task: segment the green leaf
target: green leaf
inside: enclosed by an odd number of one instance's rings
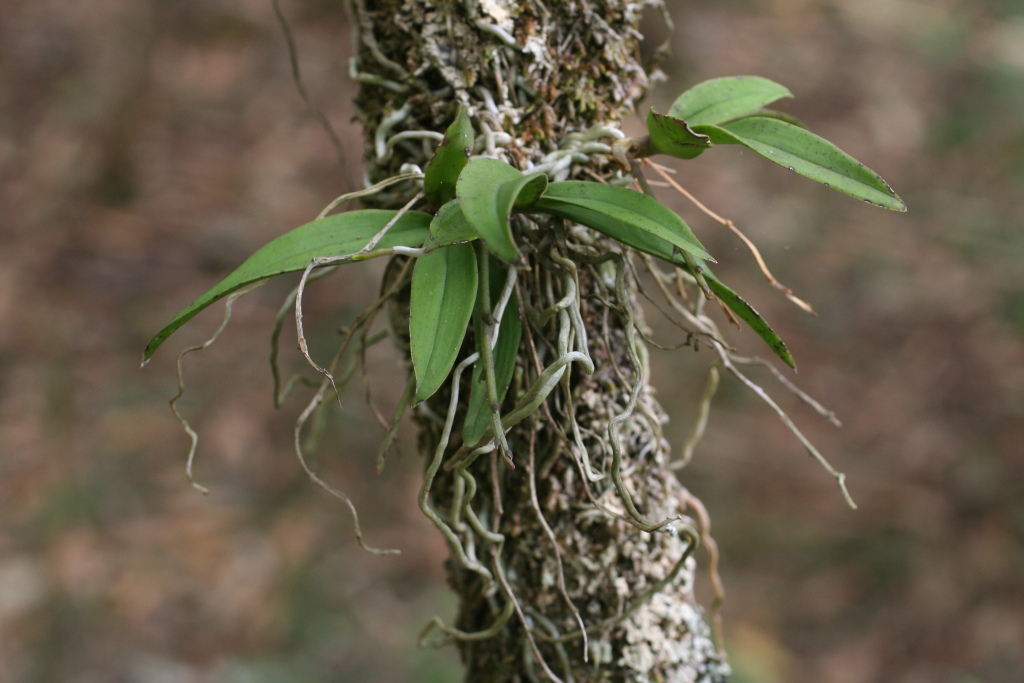
[[[372,209],[340,213],[306,224],[280,236],[258,250],[240,266],[183,310],[149,342],[144,352],[143,362],[147,361],[164,341],[178,329],[205,308],[233,292],[251,283],[281,274],[305,270],[313,258],[354,254],[364,247],[395,215],[397,211]],[[418,211],[407,211],[378,243],[381,248],[397,246],[419,247],[426,238],[431,215]]]
[[[426,169],[424,180],[424,191],[427,199],[435,206],[442,206],[454,196],[457,178],[467,163],[474,143],[474,128],[464,108],[460,107],[458,116],[448,129]]]
[[[422,249],[429,252],[441,246],[472,241],[477,239],[477,233],[465,218],[458,200],[453,199],[440,208],[437,214],[431,222],[430,227],[430,234]]]
[[[880,176],[826,140],[800,127],[773,118],[749,117],[721,127],[706,125],[694,126],[694,131],[709,135],[714,144],[738,144],[743,145],[774,162],[831,188],[880,207],[898,211],[906,211],[906,205]]]
[[[712,79],[699,84],[683,93],[673,104],[668,113],[669,116],[685,120],[691,126],[702,124],[717,125],[752,114],[763,107],[781,98],[791,98],[792,94],[787,88],[762,77],[752,76],[741,76]]]
[[[471,244],[453,244],[433,251],[418,258],[413,271],[410,299],[410,345],[417,385],[414,402],[419,402],[433,395],[446,379],[453,366],[463,341],[476,299],[478,278],[475,249]]]
[[[683,159],[693,159],[712,145],[708,136],[695,134],[683,119],[660,115],[652,108],[647,115],[647,126],[650,137],[651,152],[666,154]]]
[[[736,315],[750,326],[787,365],[795,368],[794,359],[783,341],[768,324],[747,302],[721,282],[706,267],[702,267],[704,277],[713,293],[720,298]],[[685,262],[674,245],[663,239],[645,231],[632,229],[628,224],[607,221],[599,228],[595,228],[630,247],[658,258],[689,271],[689,267]]]
[[[499,404],[503,401],[513,374],[522,332],[522,323],[519,314],[517,297],[514,292],[503,313],[493,357]],[[491,423],[491,412],[487,403],[487,391],[483,376],[483,362],[477,362],[472,373],[468,406],[463,429],[463,443],[472,444],[477,442]],[[504,284],[504,269],[497,267],[495,261],[490,266],[492,305],[498,301]],[[474,321],[478,351],[483,340],[483,331],[479,321],[479,315],[474,315]]]
[[[745,300],[719,280],[708,270],[704,269],[704,276],[712,292],[719,298],[741,319],[748,324],[755,333],[759,335],[778,357],[791,367],[796,369],[795,360],[783,341],[758,312]]]
[[[519,259],[519,253],[512,236],[508,218],[513,208],[525,208],[538,201],[547,186],[547,177],[542,173],[525,175],[508,164],[496,159],[477,158],[466,165],[459,177],[457,185],[457,196],[465,216],[492,253],[507,263],[516,263]]]
[[[673,211],[656,200],[643,194],[628,189],[587,181],[567,181],[552,183],[534,209],[574,221],[600,231],[624,242],[630,243],[618,235],[633,232],[648,233],[702,259],[713,260],[697,239],[684,221]],[[643,236],[630,239],[644,241]]]

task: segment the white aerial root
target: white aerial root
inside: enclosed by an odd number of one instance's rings
[[[386,144],[384,155],[377,161],[384,162],[389,160],[397,143],[409,139],[415,139],[432,140],[436,142],[442,141],[444,137],[441,133],[434,131],[419,130],[415,131],[404,131],[396,134],[389,138]]]
[[[215,342],[226,327],[231,317],[234,302],[243,295],[264,284],[267,280],[262,280],[235,291],[226,298],[224,316],[220,325],[209,339],[199,345],[189,347],[180,352],[176,360],[176,368],[178,391],[169,401],[170,406],[174,415],[190,439],[190,446],[186,466],[186,473],[189,483],[195,488],[204,494],[209,494],[209,489],[196,482],[193,475],[193,467],[198,441],[198,435],[177,409],[177,401],[183,396],[185,389],[183,374],[183,357],[192,352],[206,349]]]
[[[642,159],[643,164],[653,169],[664,178],[668,184],[688,199],[703,212],[717,222],[726,227],[739,237],[754,257],[761,271],[771,286],[781,292],[791,301],[810,314],[816,315],[810,304],[800,299],[793,294],[792,290],[781,283],[772,275],[755,244],[728,219],[722,217],[708,208],[677,182],[666,172],[666,168],[648,159]]]
[[[833,468],[830,464],[796,426],[785,412],[763,389],[740,372],[733,364],[729,353],[723,347],[716,345],[715,347],[724,366],[774,410],[785,425],[797,438],[809,453],[836,481],[847,503],[851,509],[858,509],[847,488],[845,482],[846,475]]]
[[[492,547],[498,578],[506,593],[507,598],[513,605],[525,632],[532,654],[550,680],[556,683],[563,683],[561,679],[551,670],[537,647],[532,628],[527,621],[522,609],[504,574],[500,567],[500,558],[496,548]]]
[[[424,196],[422,190],[399,210],[391,220],[359,251],[354,254],[341,256],[314,257],[304,271],[297,289],[295,301],[295,312],[298,347],[309,364],[316,370],[330,381],[340,406],[341,400],[334,378],[330,372],[316,363],[309,354],[307,341],[304,335],[303,326],[302,304],[303,292],[313,270],[318,267],[358,260],[363,256],[370,254],[375,246],[400,219],[406,213]]]
[[[448,411],[439,441],[432,460],[425,473],[419,496],[419,503],[421,510],[435,525],[445,537],[463,566],[480,574],[484,579],[487,586],[484,593],[492,594],[494,590],[494,578],[490,571],[478,561],[469,557],[464,546],[455,533],[430,506],[429,499],[433,481],[440,466],[449,442],[457,408],[459,393],[459,382],[462,372],[479,359],[480,353],[475,353],[462,361],[452,372],[452,385]]]
[[[351,499],[344,493],[320,478],[317,474],[309,465],[302,450],[301,439],[301,433],[304,424],[323,399],[327,384],[326,378],[321,384],[319,389],[298,419],[293,432],[295,452],[302,468],[311,480],[333,496],[345,502],[353,517],[354,534],[360,546],[368,552],[379,555],[387,555],[400,554],[399,549],[380,549],[367,545],[363,538],[357,510]]]
[[[717,364],[713,364],[710,369],[707,383],[701,398],[698,411],[698,416],[692,433],[684,445],[681,458],[670,464],[670,468],[674,470],[681,469],[687,466],[692,459],[694,451],[704,434],[708,421],[711,403],[719,383],[719,373]]]
[[[769,363],[760,359],[748,359],[738,356],[722,341],[716,325],[703,311],[703,301],[699,300],[692,311],[676,299],[666,286],[669,276],[658,268],[650,258],[645,258],[645,262],[665,298],[674,309],[686,318],[688,322],[707,336],[719,357],[720,364],[724,367],[772,408],[792,434],[796,437],[814,459],[835,479],[847,504],[853,509],[858,508],[845,485],[846,475],[836,470],[821,454],[799,429],[784,410],[779,406],[763,388],[748,378],[736,368],[736,363],[753,364],[762,364],[772,369],[776,377],[783,378],[781,374]],[[792,390],[802,400],[808,403],[820,414],[835,424],[839,421],[835,415],[787,380],[783,385]],[[685,278],[694,279],[689,274],[677,269],[677,275]]]
[[[552,545],[556,561],[557,575],[557,583],[559,591],[578,624],[584,640],[583,648],[585,664],[588,660],[589,648],[587,632],[579,611],[568,594],[560,548],[553,530],[548,523],[539,504],[536,481],[535,452],[536,424],[532,422],[526,467],[532,506],[545,533]],[[558,636],[557,632],[551,635]]]
[[[665,528],[676,521],[678,517],[667,518],[659,522],[650,521],[638,511],[632,498],[621,477],[622,449],[619,433],[619,428],[632,414],[636,406],[640,392],[646,384],[647,378],[639,358],[635,337],[635,322],[631,303],[625,288],[626,265],[623,257],[618,258],[615,289],[618,301],[619,312],[625,319],[625,334],[629,358],[633,367],[634,379],[627,404],[623,411],[610,419],[606,428],[606,437],[612,449],[613,456],[610,471],[612,481],[633,524],[643,531],[652,532]]]
[[[362,190],[352,192],[341,195],[327,205],[320,213],[317,217],[317,220],[324,218],[332,211],[344,202],[356,199],[363,198],[375,195],[390,186],[406,180],[412,181],[424,179],[424,173],[403,173],[398,175],[390,177]]]
[[[386,144],[387,135],[393,127],[405,120],[411,111],[411,105],[407,102],[404,106],[383,119],[379,124],[374,136],[374,147],[377,160],[384,158],[387,149]]]
[[[301,443],[301,433],[305,423],[322,402],[329,381],[338,391],[331,373],[336,367],[357,332],[362,326],[371,324],[376,311],[397,292],[398,288],[405,282],[411,262],[406,264],[388,290],[374,301],[370,306],[361,313],[348,331],[343,342],[331,362],[326,375],[316,392],[297,420],[294,429],[294,449],[302,467],[309,478],[332,495],[345,501],[353,516],[354,533],[362,549],[375,554],[398,554],[399,550],[382,550],[367,545],[363,539],[357,511],[353,503],[345,494],[326,483],[309,467],[304,455]],[[347,370],[343,379],[346,383],[350,374]],[[362,349],[367,345],[368,340],[363,340]]]

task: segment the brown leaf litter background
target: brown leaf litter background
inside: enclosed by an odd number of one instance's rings
[[[354,383],[316,461],[324,476],[355,496],[372,543],[402,548],[398,559],[367,556],[354,543],[345,509],[306,480],[289,449],[298,400],[275,412],[266,360],[272,316],[291,282],[274,282],[239,301],[233,322],[216,345],[188,358],[184,410],[202,436],[196,474],[212,493],[203,498],[184,479],[187,440],[168,410],[175,350],[206,339],[222,315],[217,306],[175,336],[144,371],[137,368],[142,346],[171,316],[268,239],[313,217],[331,198],[359,184],[361,148],[347,72],[349,36],[342,0],[293,0],[282,3],[294,26],[309,90],[343,137],[344,167],[292,84],[284,42],[267,0],[5,0],[0,11],[0,680],[21,683],[456,682],[460,671],[454,652],[418,652],[414,634],[431,615],[453,613],[441,568],[447,549],[414,505],[420,466],[408,427],[383,476],[373,476],[373,455],[382,431]],[[757,242],[775,274],[821,314],[811,319],[766,285],[740,241],[678,197],[664,193],[720,261],[717,271],[775,324],[799,359],[798,383],[836,411],[846,426],[837,430],[758,374],[835,465],[846,472],[860,511],[847,510],[833,484],[766,408],[735,382],[724,379],[705,440],[682,479],[708,506],[722,551],[726,627],[737,683],[1016,683],[1024,679],[1024,76],[1024,7],[1016,0],[774,0],[700,3],[687,0],[671,5],[677,26],[667,80],[648,101],[663,111],[676,93],[702,78],[754,72],[783,82],[798,98],[781,106],[881,173],[910,204],[909,214],[886,213],[821,188],[736,148],[720,149],[678,166],[680,183]],[[310,288],[307,319],[324,355],[336,327],[351,319],[375,289],[377,263],[355,266]],[[671,416],[669,436],[679,448],[692,425],[709,355],[686,350],[654,353],[656,386]],[[381,347],[369,355],[368,387],[387,414],[405,385],[395,351]],[[751,353],[765,353],[748,330],[730,337]],[[676,342],[676,331],[649,312],[658,339]],[[303,370],[291,337],[284,345],[288,366]]]

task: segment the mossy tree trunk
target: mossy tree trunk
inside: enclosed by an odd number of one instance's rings
[[[665,418],[647,383],[646,353],[637,330],[642,328],[631,256],[609,240],[557,220],[514,219],[514,231],[524,257],[519,269],[516,306],[524,315],[522,343],[505,410],[568,345],[581,343],[593,361],[594,372],[574,362],[542,409],[507,435],[517,466],[509,470],[495,452],[476,458],[462,481],[442,464],[430,490],[428,504],[454,533],[463,552],[448,561],[449,581],[460,598],[456,624],[434,630],[426,639],[456,642],[472,683],[522,682],[558,677],[564,681],[716,681],[728,673],[693,597],[695,561],[688,535],[671,532],[688,527],[696,503],[668,467],[670,448],[661,431]],[[589,3],[585,0],[352,0],[358,36],[352,70],[361,87],[357,100],[368,140],[369,179],[376,181],[427,162],[433,141],[423,131],[444,132],[462,103],[470,112],[486,153],[524,169],[546,163],[558,179],[608,180],[627,172],[603,146],[614,142],[614,128],[648,91],[648,74],[638,60],[640,3],[617,0]],[[425,459],[430,463],[440,436],[438,417],[448,413],[449,388],[415,410]],[[648,534],[628,521],[628,505],[648,521],[678,520]],[[411,184],[377,200],[384,206],[402,206],[417,190]],[[468,480],[475,519],[467,519],[452,498],[466,499]],[[457,433],[444,456],[449,463],[461,444]],[[553,153],[568,144],[582,151],[560,157]],[[575,297],[576,306],[559,308],[555,302]],[[585,654],[580,622],[586,624],[589,645]],[[469,372],[462,378],[462,396],[469,395]],[[580,132],[598,146],[581,146]],[[462,357],[475,347],[470,333]]]

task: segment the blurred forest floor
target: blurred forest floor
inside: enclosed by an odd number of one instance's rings
[[[443,580],[444,543],[414,505],[421,466],[407,425],[383,476],[373,476],[373,455],[382,433],[355,380],[317,458],[321,472],[356,498],[371,543],[402,548],[400,558],[369,557],[354,544],[347,510],[307,481],[290,451],[291,428],[302,398],[276,412],[266,360],[272,317],[292,282],[274,282],[239,301],[232,323],[216,345],[187,359],[184,411],[202,436],[195,473],[212,491],[206,498],[189,487],[183,470],[188,441],[166,406],[175,389],[173,351],[204,340],[222,316],[218,306],[173,337],[143,372],[137,367],[143,345],[170,317],[267,240],[314,217],[330,199],[358,185],[362,150],[348,77],[349,36],[342,0],[286,0],[309,90],[344,138],[344,166],[297,94],[269,0],[4,0],[0,9],[0,681],[14,683],[450,682],[461,676],[454,652],[418,652],[414,636],[431,615],[454,610]],[[670,5],[677,25],[668,80],[648,101],[663,111],[676,93],[702,78],[755,72],[788,85],[798,98],[781,106],[882,174],[910,205],[909,214],[886,213],[826,190],[731,147],[679,165],[679,182],[754,238],[779,279],[816,306],[818,317],[804,315],[765,284],[741,243],[688,205],[665,193],[721,263],[716,270],[772,321],[798,357],[798,383],[836,411],[846,426],[837,430],[784,393],[767,374],[754,371],[848,479],[860,510],[846,509],[832,482],[757,398],[724,377],[705,440],[681,478],[708,506],[722,553],[727,637],[739,683],[1020,683],[1024,677],[1024,4],[1017,0],[772,0],[702,3],[688,0]],[[689,434],[710,356],[654,350],[656,387],[670,416],[669,436],[678,448]],[[324,344],[374,294],[380,263],[350,268],[310,288],[307,320]],[[388,415],[405,383],[396,352],[382,347],[369,354],[367,387]],[[675,343],[677,333],[652,311],[648,317],[658,339]],[[751,333],[726,333],[745,351],[764,353]],[[286,325],[285,364],[303,371],[301,363]]]

